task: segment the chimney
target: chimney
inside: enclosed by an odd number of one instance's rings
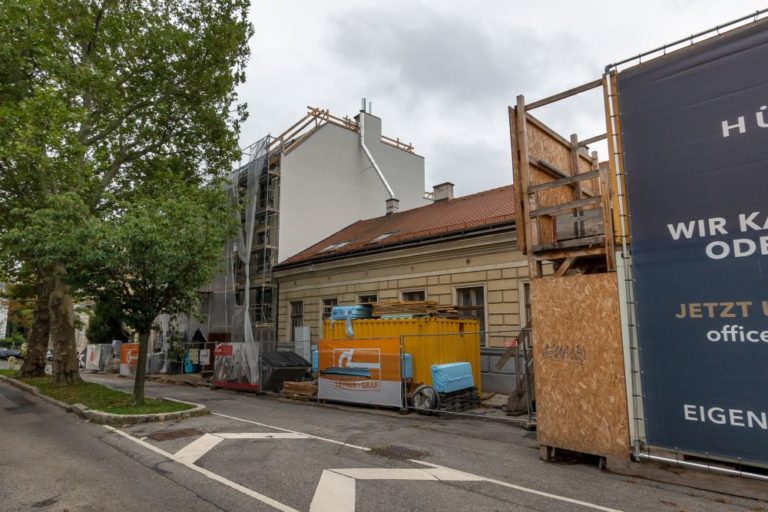
[[[433,187],[433,201],[435,202],[453,199],[454,198],[454,194],[453,190],[454,184],[450,182],[444,182]]]
[[[386,200],[386,214],[389,215],[398,212],[399,208],[399,200],[395,198],[390,198]]]

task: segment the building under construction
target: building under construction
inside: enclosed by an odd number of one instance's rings
[[[309,107],[306,115],[278,136],[267,136],[246,148],[241,166],[232,174],[229,192],[232,203],[239,205],[240,228],[236,237],[228,242],[223,255],[223,270],[205,291],[199,323],[191,320],[184,330],[190,335],[198,330],[208,342],[233,343],[227,350],[248,352],[238,366],[237,376],[220,376],[224,380],[235,380],[255,384],[259,379],[257,368],[260,352],[274,348],[276,342],[277,290],[272,278],[272,266],[337,231],[352,219],[362,219],[380,216],[384,213],[425,205],[424,159],[415,153],[412,144],[381,135],[381,120],[365,109],[353,118],[333,116],[328,111]]]

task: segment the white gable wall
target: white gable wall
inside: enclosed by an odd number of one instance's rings
[[[359,134],[332,124],[326,124],[282,158],[280,174],[279,221],[279,261],[284,260],[358,220],[378,217],[385,214],[385,202],[390,196],[361,148]],[[424,158],[395,148],[380,142],[381,120],[373,116],[366,114],[366,144],[394,192],[401,211],[430,203],[423,198],[425,187]]]

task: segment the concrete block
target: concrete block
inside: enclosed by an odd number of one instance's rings
[[[503,278],[514,278],[518,277],[518,274],[517,269],[513,268],[509,268],[511,269],[503,269],[502,274]]]
[[[515,392],[516,386],[515,377],[507,375],[481,372],[481,384],[483,392],[487,392],[500,393],[510,395]]]
[[[489,291],[506,290],[517,290],[518,286],[518,282],[517,279],[504,279],[500,280],[495,280],[487,282],[487,288]]]
[[[503,292],[499,291],[489,291],[488,293],[487,302],[490,303],[500,303],[504,301],[503,296]]]
[[[457,283],[481,283],[486,281],[486,273],[483,271],[479,271],[475,272],[468,272],[451,275],[451,282],[456,284]]]
[[[490,280],[501,279],[502,275],[502,274],[501,270],[491,270],[487,271],[487,279]]]
[[[421,278],[416,278],[402,279],[398,281],[398,287],[402,289],[405,288],[413,288],[424,287],[427,285],[427,281],[426,277],[419,277]]]

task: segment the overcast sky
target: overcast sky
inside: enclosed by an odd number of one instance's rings
[[[426,189],[446,180],[455,183],[458,196],[512,183],[507,107],[522,93],[529,102],[599,78],[606,65],[767,7],[765,2],[740,0],[563,1],[431,1],[295,0],[280,2],[253,0],[251,18],[255,28],[246,83],[240,90],[240,99],[248,104],[250,115],[241,132],[242,147],[268,134],[277,135],[304,115],[308,105],[324,108],[341,117],[358,113],[362,96],[373,102],[373,114],[382,118],[382,133],[414,143],[416,152],[426,158]],[[605,131],[601,95],[588,93],[555,106],[536,110],[536,115],[566,137],[576,132],[584,139]]]

